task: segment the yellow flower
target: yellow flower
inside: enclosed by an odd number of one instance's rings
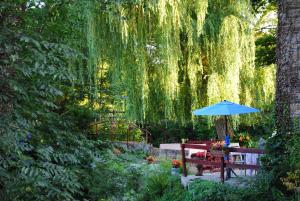
[[[248,136],[245,138],[248,140],[250,140],[250,137]]]

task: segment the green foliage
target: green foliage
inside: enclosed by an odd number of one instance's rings
[[[300,139],[299,134],[296,130],[295,132],[291,133],[290,132],[286,138],[285,153],[283,157],[287,158],[286,162],[282,164],[277,164],[275,165],[280,165],[284,167],[284,168],[288,171],[280,174],[279,172],[276,176],[276,180],[277,179],[281,176],[280,180],[286,189],[290,191],[290,193],[295,194],[296,194],[296,188],[299,187],[300,181],[300,152],[299,154],[300,146]],[[278,151],[272,150],[272,153],[274,154]],[[298,191],[298,195],[299,197],[299,193]]]
[[[94,121],[94,120],[97,116],[97,114],[91,107],[85,106],[72,105],[68,105],[67,108],[68,116],[72,117],[73,118],[72,120],[74,124],[78,127],[78,131],[85,132],[89,131],[89,124]]]
[[[256,50],[256,56],[255,60],[256,66],[268,66],[272,64],[275,64],[276,60],[276,50],[275,52],[276,46],[276,39],[275,34],[269,33],[265,34],[264,34],[258,37],[255,42]]]
[[[275,0],[251,0],[251,2],[254,12],[258,12],[256,13],[262,12],[262,10],[265,10],[268,5],[277,6],[277,1]]]
[[[157,201],[167,201],[171,200],[176,201],[180,201],[184,200],[184,190],[180,183],[180,180],[178,178],[172,177],[168,179],[169,184],[165,190],[164,194],[159,198],[158,197]]]
[[[287,192],[287,187],[288,187],[284,181],[288,179],[288,175],[293,173],[297,171],[298,165],[300,160],[299,149],[299,144],[300,140],[298,131],[284,133],[280,132],[274,132],[271,138],[267,142],[267,148],[268,155],[262,159],[265,171],[268,171],[271,175],[269,182],[269,185],[273,187],[276,191],[283,192],[287,195],[292,195],[296,192]]]
[[[0,196],[4,201],[55,200],[177,200],[192,199],[194,195],[185,191],[180,185],[179,179],[171,176],[168,167],[143,163],[140,157],[125,153],[117,156],[110,151],[110,145],[100,141],[90,140],[85,134],[89,132],[88,124],[97,117],[95,107],[102,111],[126,108],[128,119],[158,124],[156,131],[151,133],[160,140],[165,132],[169,141],[178,141],[182,138],[204,137],[202,133],[209,131],[209,126],[195,126],[198,134],[194,135],[191,119],[191,109],[209,104],[225,98],[232,98],[233,101],[266,107],[274,98],[274,69],[270,67],[264,68],[254,68],[254,45],[253,32],[248,28],[252,18],[249,6],[247,1],[146,1],[142,0],[132,1],[43,1],[44,5],[39,1],[5,0],[0,3],[0,101]],[[215,194],[219,200],[238,200],[241,191],[244,199],[260,197],[269,200],[282,199],[282,192],[271,187],[279,182],[272,179],[286,176],[286,171],[292,171],[299,158],[297,150],[290,148],[300,141],[293,135],[272,137],[269,144],[270,157],[265,163],[265,168],[271,172],[273,177],[258,184],[262,189],[251,193],[245,190],[239,190],[217,184],[207,184],[198,186],[197,197],[210,199]],[[246,124],[253,123],[250,118],[241,120]],[[88,104],[83,106],[79,103],[88,99]],[[265,38],[262,43],[267,42],[273,38]],[[156,123],[161,119],[165,119],[164,123]],[[127,127],[122,125],[120,129],[124,131]],[[125,96],[124,101],[119,100],[121,96]]]
[[[192,122],[186,123],[185,125],[181,125],[179,122],[175,121],[166,121],[161,123],[153,124],[147,124],[143,126],[151,133],[151,137],[152,143],[155,146],[159,146],[159,144],[164,143],[173,143],[177,142],[177,143],[181,141],[181,139],[199,139],[198,137],[199,131],[194,129],[193,126]],[[204,125],[201,125],[201,129],[202,127]]]
[[[141,142],[145,140],[145,138],[144,134],[141,129],[137,126],[133,126],[134,124],[128,122],[123,120],[115,120],[114,123],[110,122],[111,121],[106,121],[102,123],[98,124],[98,126],[94,125],[93,127],[92,125],[92,132],[94,133],[98,132],[98,139],[103,140],[101,141],[109,140],[111,136],[113,141],[130,141]]]
[[[164,194],[164,192],[168,187],[169,186],[168,175],[164,173],[159,173],[161,174],[154,174],[150,176],[147,180],[146,187],[146,194],[143,200],[151,200],[156,199]]]
[[[71,86],[76,77],[68,63],[74,59],[83,60],[82,55],[62,42],[64,38],[63,33],[66,29],[54,29],[55,24],[61,25],[65,22],[59,16],[59,12],[67,11],[68,3],[59,5],[49,0],[45,8],[32,7],[25,1],[1,1],[1,35],[0,39],[1,59],[1,76],[6,78],[0,81],[5,90],[1,90],[0,151],[0,190],[1,198],[8,200],[75,200],[85,196],[82,190],[84,186],[81,180],[84,170],[88,170],[92,162],[100,160],[102,143],[88,140],[78,131],[82,129],[73,113],[68,111],[67,106],[71,102],[75,108],[78,95]],[[10,108],[7,110],[1,110],[6,107]],[[41,26],[46,26],[42,30]],[[78,105],[77,110],[81,109]],[[50,28],[51,22],[53,26]]]
[[[260,74],[260,69],[255,68],[255,56],[254,31],[249,27],[253,20],[251,7],[249,1],[194,1],[190,0],[178,1],[149,1],[140,0],[128,2],[124,1],[91,1],[86,8],[86,17],[88,21],[87,32],[89,67],[89,72],[95,75],[99,72],[102,80],[106,80],[105,84],[96,79],[90,81],[95,85],[95,89],[99,86],[109,89],[114,97],[126,95],[126,114],[129,119],[140,123],[155,124],[160,120],[177,122],[184,126],[193,120],[191,110],[226,99],[233,101],[264,108],[262,102],[267,104],[274,99],[274,87],[264,87],[256,82],[267,82],[274,79],[275,74],[271,73],[260,76],[258,81],[256,74]],[[240,121],[247,125],[253,124],[253,119],[246,117]],[[107,104],[113,104],[113,108],[121,108],[118,104],[113,103],[115,98]],[[100,95],[96,93],[95,97],[102,97],[109,93],[100,91]],[[234,119],[237,124],[239,119]]]
[[[197,182],[193,183],[190,189],[189,193],[193,196],[192,200],[197,200],[216,201],[224,201],[228,199],[225,197],[231,194],[232,196],[236,190],[236,189],[224,185],[219,183],[214,182],[202,181],[201,182]]]
[[[275,124],[275,115],[273,103],[271,103],[273,104],[265,107],[267,108],[263,111],[262,111],[260,115],[256,117],[255,121],[253,122],[253,126],[251,126],[244,124],[243,123],[239,125],[238,132],[246,132],[250,134],[250,137],[256,140],[257,140],[261,137],[263,137],[265,139],[269,138],[272,133],[274,132]]]
[[[118,157],[114,155],[110,152],[104,155],[105,160],[96,164],[92,172],[88,173],[87,177],[83,178],[83,183],[86,184],[86,194],[90,200],[95,200],[108,199],[117,200],[121,200],[125,196],[133,197],[130,194],[134,193],[135,197],[138,197],[135,192],[138,192],[142,183],[143,185],[142,177],[143,171],[145,168],[146,163],[142,163],[141,159],[133,155],[132,156],[126,153],[118,156]]]
[[[295,170],[287,173],[287,177],[283,178],[282,177],[282,181],[284,185],[284,187],[285,185],[287,189],[291,191],[297,191],[295,190],[299,187],[300,183],[300,165],[297,166],[299,167]]]
[[[178,177],[174,176],[171,175],[170,170],[171,170],[170,161],[168,161],[168,165],[166,166],[163,165],[154,171],[150,172],[145,179],[144,186],[141,188],[142,194],[140,197],[140,200],[147,201],[162,201],[171,200],[178,201],[183,200],[184,192],[184,190],[180,183],[180,179]]]
[[[152,173],[151,168],[147,170],[148,174],[147,175],[140,184],[142,186],[141,190],[142,194],[138,195],[139,200],[168,201],[166,200],[191,201],[205,200],[208,201],[225,201],[230,200],[235,201],[246,200],[269,201],[284,201],[293,200],[293,197],[286,196],[282,191],[272,185],[272,181],[273,175],[268,172],[261,172],[254,178],[250,179],[244,181],[245,186],[234,186],[217,182],[199,180],[195,181],[189,185],[188,189],[184,189],[180,184],[179,178],[174,177],[170,175],[170,167],[165,167],[161,166]]]
[[[216,137],[216,132],[214,127],[210,126],[209,121],[207,118],[200,117],[196,120],[195,121],[194,126],[195,126],[194,130],[194,134],[191,139],[204,140],[215,139]]]
[[[247,181],[248,185],[243,187],[242,186],[238,187],[232,186],[227,184],[223,184],[215,182],[205,181],[198,181],[194,182],[189,186],[189,190],[186,193],[184,200],[190,200],[223,201],[231,200],[235,201],[246,200],[269,201],[284,200],[290,200],[281,192],[275,188],[270,185],[271,178],[270,174],[266,173],[260,173],[253,181]]]

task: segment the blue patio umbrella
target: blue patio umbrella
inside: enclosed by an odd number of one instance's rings
[[[203,109],[198,109],[194,111],[193,112],[194,115],[229,115],[244,114],[249,113],[260,112],[259,110],[254,108],[238,104],[224,100],[224,101],[218,103],[207,107],[201,108]]]
[[[226,133],[225,140],[225,145],[228,146],[229,146],[230,142],[230,138],[228,134],[227,116],[230,115],[244,114],[251,113],[260,112],[259,110],[251,107],[249,107],[224,100],[224,101],[218,103],[207,107],[201,108],[203,109],[198,109],[194,111],[193,112],[194,115],[224,115],[225,117],[225,129]],[[227,177],[230,178],[231,172],[232,171],[229,167],[227,170]],[[228,156],[225,156],[226,160],[229,160]]]
[[[225,116],[225,120],[226,136],[228,132],[227,123],[227,116],[229,115],[233,115],[250,113],[261,112],[258,109],[238,104],[224,100],[224,101],[218,103],[207,107],[201,108],[203,109],[198,109],[194,111],[193,112],[194,115],[221,115]]]

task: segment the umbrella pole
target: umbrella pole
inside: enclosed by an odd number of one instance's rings
[[[226,138],[231,139],[229,138],[228,127],[228,118],[226,114],[225,116],[225,131],[226,129],[225,133],[226,131],[225,137],[225,142],[227,143],[226,141],[227,141]],[[231,173],[232,169],[230,168],[226,168],[226,178],[227,179],[231,178]],[[223,159],[223,168],[221,165],[221,170],[223,173],[223,177],[221,173],[221,178],[224,183],[224,158]],[[228,156],[227,154],[226,159],[229,163],[229,155]],[[229,145],[229,144],[226,144],[226,148]],[[227,142],[230,143],[230,139],[229,142]],[[226,164],[225,166],[226,167]]]
[[[228,135],[228,128],[227,115],[225,115],[225,133],[226,131],[225,135]]]

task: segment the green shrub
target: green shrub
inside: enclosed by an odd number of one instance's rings
[[[178,177],[170,175],[170,172],[161,172],[157,174],[153,174],[149,175],[146,179],[145,187],[143,189],[143,193],[141,201],[153,201],[178,200],[178,201],[182,200],[184,194],[184,190],[182,186],[181,185],[180,180]]]
[[[281,201],[288,200],[288,198],[284,196],[284,194],[277,189],[271,186],[270,180],[272,179],[272,176],[266,173],[262,173],[256,178],[249,182],[248,186],[242,187],[236,187],[226,184],[219,183],[215,182],[205,181],[197,181],[192,183],[186,196],[185,195],[185,200],[191,200],[196,201],[200,200],[207,201],[239,201],[244,200],[267,201]]]
[[[147,178],[145,190],[145,195],[144,200],[151,200],[162,196],[169,185],[169,177],[168,175],[164,173],[159,173],[161,174],[154,174]]]
[[[131,200],[138,197],[137,193],[143,184],[142,179],[143,174],[145,167],[147,164],[142,162],[142,158],[136,156],[130,153],[124,153],[120,155],[116,156],[109,149],[105,154],[104,152],[102,156],[105,160],[100,163],[97,163],[96,167],[86,175],[83,182],[86,186],[86,195],[92,200],[106,199],[117,200]]]
[[[231,195],[237,190],[233,188],[220,183],[213,182],[207,181],[195,181],[190,187],[189,193],[190,193],[193,200],[197,200],[214,201],[224,201],[228,200],[225,198],[229,195]]]
[[[161,197],[157,198],[157,201],[171,201],[169,200],[176,201],[182,201],[184,200],[186,191],[184,189],[180,182],[180,179],[177,177],[170,177],[168,180],[169,184],[167,188],[165,189],[164,193]]]

